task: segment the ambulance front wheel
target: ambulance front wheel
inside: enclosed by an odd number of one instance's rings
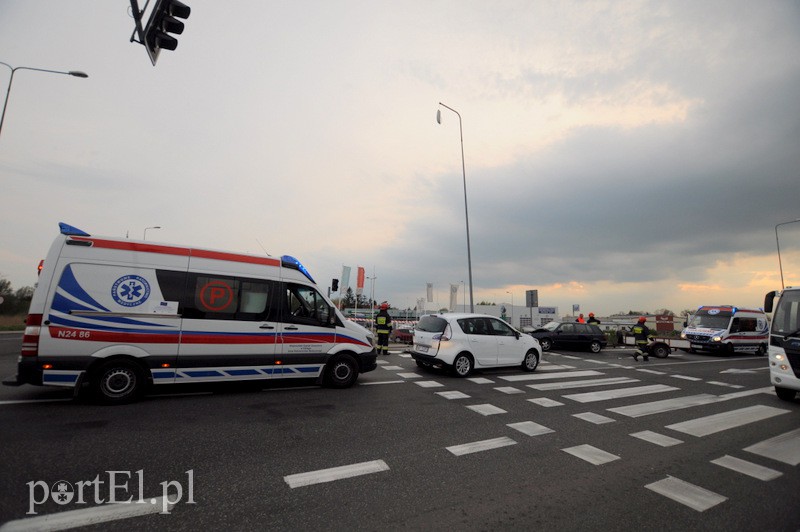
[[[351,386],[355,383],[358,376],[358,365],[355,359],[351,355],[344,353],[333,358],[326,367],[325,380],[326,385],[336,388],[346,388]]]
[[[121,404],[137,400],[144,390],[145,380],[141,367],[135,363],[124,359],[115,359],[103,363],[93,372],[92,385],[95,397],[99,401],[106,404]]]

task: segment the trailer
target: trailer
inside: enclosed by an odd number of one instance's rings
[[[672,351],[676,349],[689,350],[690,346],[690,342],[681,338],[669,337],[663,337],[655,336],[650,338],[648,345],[651,355],[657,358],[667,358]],[[632,336],[626,336],[624,340],[625,345],[635,346],[635,338]]]

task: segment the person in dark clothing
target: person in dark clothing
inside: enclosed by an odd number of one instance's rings
[[[388,312],[389,305],[385,302],[380,305],[380,310],[375,319],[375,325],[378,338],[378,344],[376,348],[378,355],[388,355],[389,353],[388,346],[389,336],[392,330],[391,317]]]
[[[602,322],[595,317],[594,313],[590,312],[588,319],[586,323],[599,325]]]
[[[634,335],[636,347],[636,350],[633,355],[633,358],[638,362],[638,356],[642,355],[645,362],[649,361],[649,354],[647,346],[650,332],[648,327],[646,325],[646,319],[643,315],[639,319],[637,324],[632,327],[632,331]]]

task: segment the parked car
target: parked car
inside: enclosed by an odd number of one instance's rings
[[[548,351],[553,347],[572,350],[588,348],[592,353],[597,353],[603,348],[607,346],[607,338],[597,325],[568,322],[561,323],[553,321],[530,333],[534,338],[538,339],[543,351]]]
[[[407,328],[401,328],[397,329],[393,329],[393,330],[390,336],[390,341],[400,343],[409,344],[413,343],[413,329]]]
[[[539,341],[529,335],[523,334],[501,319],[491,316],[479,314],[446,314],[423,315],[414,330],[414,340],[411,354],[419,367],[439,367],[451,369],[458,377],[466,377],[475,369],[505,366],[518,366],[529,372],[536,371],[542,351]]]

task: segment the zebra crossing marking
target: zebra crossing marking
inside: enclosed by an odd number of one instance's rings
[[[535,398],[533,399],[528,399],[529,402],[545,407],[550,407],[563,406],[564,403],[554,400],[547,398]]]
[[[382,369],[393,371],[399,371],[404,369],[403,367],[394,365],[388,366],[385,365],[380,367],[384,368]]]
[[[760,405],[753,406],[730,411],[694,419],[666,426],[666,428],[698,437],[701,437],[766,419],[790,412],[789,410]]]
[[[423,388],[443,387],[444,385],[436,381],[416,381],[413,383]]]
[[[590,412],[583,413],[575,414],[572,416],[598,425],[608,423],[615,422],[616,420],[602,415]]]
[[[631,405],[621,407],[609,408],[608,410],[612,412],[634,418],[676,410],[696,406],[709,404],[720,401],[719,397],[711,394],[700,394],[698,395],[688,396]]]
[[[594,465],[600,465],[621,459],[620,457],[595,447],[587,444],[585,444],[563,449],[561,450],[573,455]]]
[[[693,381],[702,381],[703,379],[695,377],[680,375],[670,375],[671,377],[684,380]]]
[[[651,385],[628,388],[617,389],[594,392],[590,392],[578,394],[564,395],[563,397],[582,403],[594,402],[620,398],[657,393],[662,393],[670,391],[679,390],[679,388],[660,384],[658,385]]]
[[[507,413],[507,411],[493,405],[489,404],[481,404],[477,405],[468,405],[467,408],[481,414],[485,416],[501,414]]]
[[[745,386],[739,385],[731,384],[718,381],[706,381],[707,383],[712,385],[728,387],[740,389],[744,387]]]
[[[330,482],[337,480],[374,473],[385,471],[389,471],[389,466],[382,460],[374,460],[376,461],[367,462],[302,473],[285,476],[284,480],[292,489],[315,484]]]
[[[526,392],[517,388],[511,387],[496,387],[494,389],[503,393],[511,395],[512,394],[522,394]]]
[[[702,512],[719,504],[727,500],[727,498],[709,490],[692,484],[668,475],[665,479],[646,485],[645,488],[689,507],[697,511]]]
[[[800,429],[796,429],[791,431],[752,445],[744,449],[745,451],[762,456],[794,466],[800,465]]]
[[[417,373],[397,373],[398,376],[408,379],[421,378],[423,376]]]
[[[648,430],[630,434],[632,436],[637,438],[663,447],[667,447],[677,445],[683,443],[683,441],[672,437],[654,432],[654,431]]]
[[[477,377],[475,378],[468,378],[467,380],[477,384],[492,384],[495,382],[491,380],[486,378],[481,377]]]
[[[500,437],[492,439],[452,446],[446,448],[448,451],[457,456],[490,450],[517,444],[516,440],[506,437]]]
[[[711,461],[712,463],[763,481],[768,481],[782,476],[782,473],[773,469],[727,455]]]
[[[640,382],[638,379],[633,379],[626,377],[614,377],[616,378],[594,379],[589,379],[573,381],[563,381],[551,383],[535,384],[526,385],[527,387],[541,391],[574,388],[601,386],[607,385]]]
[[[574,377],[597,376],[605,375],[599,371],[591,370],[582,370],[584,371],[547,373],[537,374],[529,374],[505,376],[499,377],[502,379],[511,382],[535,380],[542,380]]]
[[[449,400],[461,399],[470,398],[471,396],[459,391],[444,391],[442,392],[435,392],[436,394],[441,396]]]
[[[555,432],[554,430],[534,422],[530,421],[524,421],[526,422],[521,422],[509,424],[507,426],[529,436],[536,436]]]

